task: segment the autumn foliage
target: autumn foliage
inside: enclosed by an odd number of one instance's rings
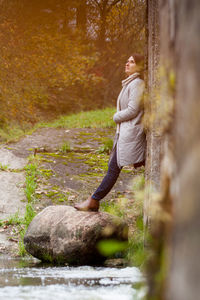
[[[63,1],[43,0],[39,1],[13,0],[8,1],[0,0],[0,17],[0,128],[12,120],[23,125],[28,123],[32,124],[41,119],[52,118],[59,114],[66,114],[77,111],[102,107],[114,104],[120,87],[119,83],[123,76],[123,65],[130,52],[130,47],[134,51],[143,51],[145,38],[144,30],[145,2],[140,1]]]

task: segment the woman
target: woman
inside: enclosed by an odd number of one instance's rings
[[[117,100],[117,112],[115,113],[113,118],[117,125],[116,134],[113,147],[111,154],[107,173],[99,186],[92,196],[91,196],[84,202],[75,205],[75,209],[83,211],[98,211],[99,207],[99,201],[107,195],[114,185],[118,177],[123,166],[134,165],[135,168],[145,164],[146,138],[141,121],[143,114],[143,108],[142,103],[144,90],[145,86],[142,77],[142,72],[144,68],[144,57],[138,54],[134,54],[129,57],[125,66],[125,73],[129,76],[124,80],[122,82],[122,89]]]

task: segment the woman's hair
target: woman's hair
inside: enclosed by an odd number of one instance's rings
[[[143,79],[144,77],[144,56],[140,54],[136,53],[134,53],[130,56],[134,56],[133,57],[137,66],[139,66],[140,77]]]

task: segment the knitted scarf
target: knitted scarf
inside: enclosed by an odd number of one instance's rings
[[[122,85],[123,87],[133,80],[133,79],[137,78],[140,74],[141,73],[136,72],[130,75],[130,76],[123,80],[122,81]]]

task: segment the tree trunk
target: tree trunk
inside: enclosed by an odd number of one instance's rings
[[[86,0],[80,0],[82,1],[77,1],[77,6],[76,17],[76,21],[77,29],[81,31],[82,32],[84,36],[86,36],[87,24],[87,17]]]

